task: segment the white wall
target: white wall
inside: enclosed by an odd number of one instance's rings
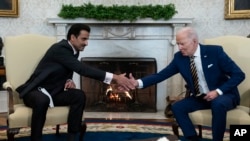
[[[115,4],[122,5],[133,5],[162,4],[175,3],[178,14],[174,18],[194,18],[193,26],[197,29],[201,40],[205,38],[213,37],[221,35],[230,34],[246,36],[250,33],[250,19],[242,20],[224,20],[224,0],[38,0],[40,1],[32,0],[19,0],[20,17],[16,18],[10,18],[0,17],[0,36],[2,37],[8,35],[16,35],[26,33],[39,33],[47,35],[54,35],[55,32],[51,25],[46,23],[46,18],[55,18],[59,12],[62,4],[67,4],[80,5],[87,2],[91,1],[91,3],[96,4],[111,5]]]

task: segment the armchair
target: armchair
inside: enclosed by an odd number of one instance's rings
[[[221,45],[225,51],[241,68],[246,75],[245,79],[238,87],[240,93],[241,99],[241,103],[236,108],[231,110],[227,112],[227,119],[226,128],[229,129],[231,124],[250,124],[250,69],[248,60],[250,60],[249,52],[250,48],[250,39],[242,36],[220,36],[222,37],[218,37],[210,39],[206,39],[204,40],[204,44],[206,44]],[[206,126],[211,127],[212,116],[211,111],[212,110],[199,110],[188,114],[191,119],[194,125],[197,125],[199,130],[199,135],[202,139],[202,126]],[[173,125],[173,130],[175,135],[179,136],[178,127],[178,125],[174,124]]]
[[[19,133],[20,128],[25,127],[30,127],[31,121],[32,109],[24,105],[22,101],[23,100],[19,98],[19,94],[15,90],[19,85],[23,83],[27,80],[46,51],[52,44],[56,42],[56,38],[42,35],[32,34],[26,34],[18,36],[11,36],[5,37],[4,42],[5,57],[6,63],[5,61],[6,71],[6,77],[7,81],[2,86],[8,91],[9,97],[9,111],[7,115],[7,127],[8,125],[7,133],[7,137],[9,141],[14,141],[14,136]],[[69,109],[67,106],[59,106],[57,107],[49,108],[47,112],[45,127],[47,125],[56,126],[56,134],[59,135],[60,124],[64,124],[67,123],[67,120]],[[81,132],[79,140],[83,140],[83,136],[86,130],[86,125],[87,124],[83,123]]]

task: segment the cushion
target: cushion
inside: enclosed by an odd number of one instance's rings
[[[31,125],[31,119],[32,109],[28,107],[27,107],[23,104],[16,104],[14,107],[14,113],[10,114],[8,119],[9,121],[9,128],[27,127]],[[47,112],[47,118],[45,124],[46,125],[55,125],[65,123],[67,123],[67,119],[69,111],[69,107],[63,106],[56,106],[58,107],[49,108]]]
[[[248,107],[238,106],[238,107],[227,112],[227,121],[226,128],[229,129],[230,125],[235,124],[249,124],[250,126],[250,117],[248,113],[249,112],[249,108]],[[211,122],[212,117],[211,110],[200,110],[193,112],[189,114],[190,117],[193,123],[197,124],[195,125],[200,125],[211,126]],[[242,110],[243,109],[245,110]]]

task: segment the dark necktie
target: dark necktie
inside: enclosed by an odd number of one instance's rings
[[[192,77],[195,90],[195,94],[199,94],[200,93],[199,88],[198,80],[197,71],[194,61],[195,56],[191,56],[193,57],[190,57],[190,65]]]

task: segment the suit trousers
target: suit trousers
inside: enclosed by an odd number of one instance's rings
[[[68,133],[76,133],[80,131],[83,113],[86,98],[84,93],[82,90],[76,89],[69,89],[66,91],[64,91],[52,97],[55,106],[69,106],[70,108],[68,118]],[[26,94],[23,98],[24,104],[32,108],[31,130],[31,141],[42,141],[42,132],[46,118],[46,114],[49,106],[49,98],[38,90],[34,90]]]
[[[223,141],[224,134],[226,127],[226,119],[227,111],[232,109],[235,108],[235,104],[233,104],[233,100],[230,97],[223,95],[217,97],[213,100],[209,102],[205,100],[196,98],[195,96],[191,96],[177,102],[172,105],[172,110],[177,122],[182,130],[183,133],[186,138],[192,137],[193,136],[197,136],[197,134],[195,130],[195,126],[193,125],[191,120],[189,117],[188,113],[193,112],[197,110],[207,109],[211,109],[213,118],[212,119],[212,131],[213,141]]]

